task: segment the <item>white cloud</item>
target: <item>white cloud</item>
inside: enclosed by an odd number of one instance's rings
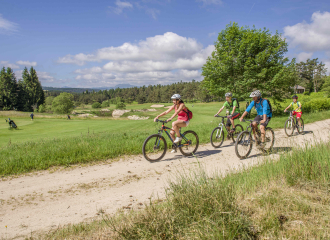
[[[9,33],[16,32],[18,27],[19,26],[15,23],[5,19],[2,16],[2,14],[0,14],[0,33]]]
[[[222,0],[196,0],[196,2],[203,2],[203,5],[212,5],[210,4],[221,5],[223,3]]]
[[[132,61],[155,60],[167,60],[171,61],[180,58],[186,58],[202,50],[203,46],[196,41],[195,39],[183,37],[171,32],[168,32],[163,35],[157,35],[153,37],[150,37],[145,40],[141,41],[136,44],[128,43],[128,42],[118,47],[110,47],[99,49],[93,54],[85,54],[81,53],[74,55],[70,55],[70,54],[58,59],[58,63],[70,63],[79,65],[83,65],[87,62],[99,62],[104,60],[117,61],[122,61],[127,60]]]
[[[325,13],[317,12],[313,12],[311,19],[311,23],[303,22],[292,26],[288,26],[284,28],[284,36],[288,39],[291,46],[294,47],[298,47],[304,51],[310,52],[321,51],[330,51],[330,12],[323,12]]]
[[[2,67],[8,68],[7,67],[14,69],[19,69],[20,67],[18,65],[10,63],[7,61],[0,61],[0,65],[2,69]]]
[[[99,62],[108,61],[102,65],[89,68],[78,69],[73,73],[77,74],[76,79],[81,83],[89,86],[98,84],[104,86],[114,85],[120,83],[131,83],[136,85],[147,84],[165,84],[180,81],[202,80],[200,69],[206,62],[207,57],[214,51],[214,46],[210,45],[205,48],[194,39],[183,37],[173,33],[169,32],[164,34],[148,38],[137,43],[125,43],[118,47],[109,47],[96,50],[96,53],[88,54],[80,53],[76,55],[66,55],[58,60],[59,63],[83,65],[88,62]]]
[[[295,62],[303,62],[301,61],[305,62],[307,59],[311,59],[311,58],[313,54],[314,53],[302,52],[296,55],[298,56],[296,57],[297,61]]]
[[[146,11],[146,13],[152,16],[154,20],[155,19],[156,20],[157,19],[157,15],[160,14],[160,11],[156,9],[147,8]]]
[[[131,3],[118,0],[116,0],[115,5],[117,6],[113,7],[109,7],[114,13],[119,15],[120,14],[122,13],[125,8],[133,8],[133,5]]]
[[[33,67],[37,66],[37,62],[24,61],[20,60],[21,61],[17,61],[16,64],[25,66],[30,67],[32,66]]]

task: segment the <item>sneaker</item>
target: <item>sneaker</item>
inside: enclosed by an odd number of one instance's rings
[[[176,149],[174,149],[170,152],[172,153],[176,153],[177,152]]]
[[[181,141],[182,139],[182,137],[176,137],[176,140],[175,138],[174,143],[177,143]]]

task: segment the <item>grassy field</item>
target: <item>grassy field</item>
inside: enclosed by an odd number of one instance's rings
[[[224,177],[220,175],[208,176],[202,171],[178,177],[176,183],[171,183],[164,202],[153,202],[143,210],[137,211],[132,211],[127,214],[118,214],[112,217],[104,215],[102,220],[68,226],[44,236],[40,236],[40,239],[75,239],[79,238],[96,239],[233,239],[330,239],[330,209],[329,205],[330,199],[329,183],[330,179],[330,143],[319,143],[312,146],[307,146],[302,149],[295,149],[291,152],[281,156],[279,161],[266,161],[256,166],[245,169],[240,172],[233,172]]]
[[[124,155],[137,154],[141,154],[142,145],[147,136],[153,133],[157,133],[160,124],[153,122],[153,118],[166,109],[162,108],[154,112],[129,112],[124,116],[131,115],[149,116],[151,119],[138,121],[129,120],[125,117],[120,119],[94,117],[83,119],[74,116],[72,120],[66,120],[64,115],[36,114],[36,118],[32,122],[28,117],[30,113],[8,112],[1,112],[0,117],[6,118],[11,117],[20,126],[18,130],[10,130],[7,123],[4,120],[0,127],[0,153],[2,161],[0,161],[0,176],[29,172],[35,170],[42,170],[54,166],[68,166],[72,164],[92,162],[109,159]],[[220,119],[212,117],[223,104],[222,103],[195,103],[186,105],[193,111],[194,116],[187,130],[192,128],[198,135],[201,143],[208,143],[211,131],[218,125]],[[303,116],[305,123],[307,123],[330,118],[330,111],[305,114]],[[282,128],[287,117],[286,116],[272,118],[269,126],[275,128]],[[129,109],[149,109],[152,104],[133,104],[126,107]],[[241,124],[245,127],[245,123]]]

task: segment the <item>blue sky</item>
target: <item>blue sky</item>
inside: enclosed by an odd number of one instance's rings
[[[268,28],[271,32],[280,31],[289,43],[288,58],[296,57],[299,61],[317,57],[330,67],[330,1],[282,0],[275,1],[255,0],[239,0],[235,1],[219,0],[110,0],[106,1],[100,0],[93,1],[81,0],[52,1],[0,0],[0,66],[13,67],[19,79],[24,66],[35,66],[43,86],[102,87],[126,83],[134,85],[165,84],[180,81],[202,80],[200,68],[211,53],[218,34],[229,22],[236,22],[240,25],[255,26],[259,28]]]

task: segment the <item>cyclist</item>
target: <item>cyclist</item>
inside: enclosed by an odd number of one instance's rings
[[[226,101],[216,114],[214,116],[216,117],[225,107],[227,110],[227,122],[226,127],[228,131],[228,132],[233,133],[235,132],[235,128],[234,119],[238,118],[240,115],[240,111],[237,100],[236,99],[232,99],[232,93],[229,92],[225,94],[226,100]],[[227,137],[228,141],[230,139],[230,135],[228,133]],[[232,130],[230,130],[230,126],[232,125],[233,126]],[[229,112],[231,112],[231,115],[228,115]]]
[[[174,143],[179,143],[182,139],[182,138],[179,131],[181,127],[187,127],[189,124],[188,110],[184,103],[181,99],[181,96],[178,94],[174,94],[171,98],[173,102],[173,106],[172,106],[166,111],[158,115],[155,119],[154,118],[155,123],[158,118],[167,114],[173,110],[175,110],[175,113],[168,119],[167,120],[168,122],[172,120],[177,114],[178,116],[178,120],[173,122],[172,125],[172,129],[170,133],[170,134],[173,140],[174,139]],[[175,134],[176,134],[177,137],[175,138]]]
[[[265,145],[265,129],[270,121],[272,116],[272,112],[271,108],[266,99],[262,99],[261,96],[261,91],[257,90],[253,92],[249,96],[253,98],[253,100],[250,104],[246,110],[242,115],[239,120],[243,122],[243,118],[251,111],[254,106],[257,112],[257,116],[255,118],[253,123],[252,123],[254,138],[257,140],[256,134],[257,122],[260,122],[261,140],[261,142],[258,147],[262,149]]]
[[[302,114],[302,109],[301,111],[302,104],[298,101],[298,97],[299,96],[295,95],[292,97],[293,101],[284,111],[285,112],[292,106],[294,110],[293,112],[293,116],[297,115],[296,116],[297,120],[298,120],[299,128],[299,133],[302,130],[301,123],[300,119]]]

